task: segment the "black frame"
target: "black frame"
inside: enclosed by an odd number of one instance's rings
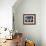
[[[36,14],[23,14],[23,23],[24,25],[35,25],[36,24]],[[32,17],[32,20],[31,20]],[[27,18],[28,18],[28,19]],[[27,19],[27,20],[26,19]],[[29,21],[28,20],[29,20]],[[30,20],[31,20],[31,21]],[[28,22],[27,22],[28,21]]]

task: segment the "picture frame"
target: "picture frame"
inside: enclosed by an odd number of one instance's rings
[[[35,25],[36,23],[36,14],[23,14],[23,24],[26,25]]]

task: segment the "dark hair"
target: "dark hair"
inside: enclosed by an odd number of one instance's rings
[[[35,44],[33,45],[35,46]]]
[[[5,28],[5,32],[7,29],[8,28]]]

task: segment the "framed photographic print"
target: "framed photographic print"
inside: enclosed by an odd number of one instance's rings
[[[23,14],[23,24],[26,25],[35,25],[36,23],[36,14]]]

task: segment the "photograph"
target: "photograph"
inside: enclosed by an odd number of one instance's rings
[[[23,14],[23,24],[26,25],[35,25],[36,23],[36,14]]]
[[[46,46],[46,0],[0,0],[0,46]]]

